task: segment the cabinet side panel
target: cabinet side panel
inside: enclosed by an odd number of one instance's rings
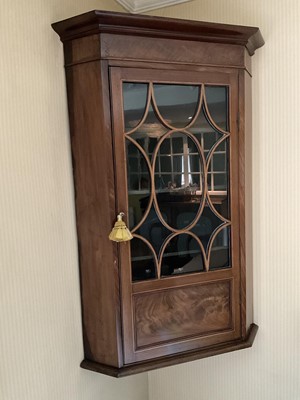
[[[246,316],[247,314],[246,323],[247,330],[253,322],[253,233],[252,220],[253,216],[252,205],[252,85],[251,76],[246,72],[244,72],[245,80],[245,147],[247,150],[245,153],[245,200],[245,215],[246,255]]]
[[[114,366],[122,365],[120,338],[119,281],[118,277],[117,246],[112,242],[108,238],[115,216],[115,200],[114,175],[109,100],[108,75],[106,63],[96,61],[73,66],[66,69],[69,104],[70,128],[75,186],[76,206],[76,213],[81,281],[82,309],[84,344],[85,358],[94,361]]]
[[[242,334],[245,338],[247,330],[253,321],[253,283],[252,270],[253,268],[252,249],[252,165],[251,112],[251,78],[247,71],[240,71],[239,80],[240,101],[239,106],[239,197],[241,214],[240,215],[240,232],[241,254],[241,308]]]

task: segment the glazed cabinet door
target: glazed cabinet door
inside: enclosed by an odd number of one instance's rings
[[[119,265],[122,300],[121,310],[123,329],[124,364],[130,363],[227,342],[241,337],[241,309],[240,300],[242,283],[240,275],[239,194],[238,93],[238,73],[230,69],[203,69],[199,72],[157,70],[111,67],[110,72],[114,150],[116,175],[117,211],[125,213],[125,219],[133,236],[132,241],[119,244]]]

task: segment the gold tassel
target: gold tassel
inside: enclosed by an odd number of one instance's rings
[[[132,239],[133,237],[122,218],[125,214],[122,212],[118,214],[116,223],[115,224],[110,234],[109,233],[109,238],[111,241],[120,242],[128,241]]]

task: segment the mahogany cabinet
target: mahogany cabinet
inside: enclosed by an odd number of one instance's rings
[[[246,262],[245,203],[251,199],[245,197],[245,151],[250,161],[251,148],[244,145],[251,142],[251,54],[264,43],[258,28],[226,25],[98,11],[94,11],[53,24],[53,28],[60,35],[64,48],[74,177],[82,304],[83,337],[85,358],[82,367],[114,376],[123,376],[252,346],[257,329],[252,320],[251,281],[252,262]],[[109,234],[120,211],[125,213],[124,219],[133,236],[133,240],[117,243],[109,240]]]

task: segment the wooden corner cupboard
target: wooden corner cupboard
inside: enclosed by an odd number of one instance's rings
[[[252,346],[258,327],[252,322],[251,231],[246,241],[246,231],[250,231],[251,214],[249,175],[251,156],[251,56],[264,43],[258,28],[237,26],[98,11],[94,11],[52,24],[64,44],[64,51],[74,175],[76,212],[80,269],[84,351],[85,357],[81,367],[118,377],[176,364]],[[109,235],[120,212],[126,213],[124,219],[133,237],[130,241],[118,243],[109,240]]]

